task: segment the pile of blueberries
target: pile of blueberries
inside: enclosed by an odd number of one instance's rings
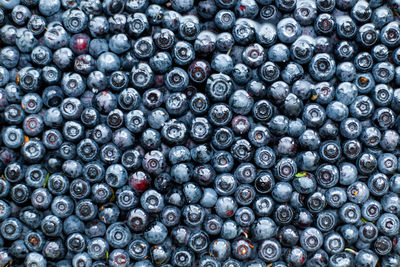
[[[55,267],[192,267],[315,267],[400,267],[400,87],[400,46],[400,0],[0,0],[0,266]]]

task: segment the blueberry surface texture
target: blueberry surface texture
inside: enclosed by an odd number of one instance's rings
[[[400,267],[400,0],[0,0],[0,267],[385,267]]]

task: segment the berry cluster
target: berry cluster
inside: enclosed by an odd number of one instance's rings
[[[0,266],[59,267],[192,267],[294,267],[301,266],[354,267],[400,267],[400,87],[400,59],[400,0],[19,0],[0,0]]]

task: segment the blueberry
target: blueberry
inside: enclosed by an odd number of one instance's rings
[[[280,43],[276,44],[274,44],[274,45],[270,47],[267,54],[268,58],[271,62],[282,63],[288,61],[290,56],[290,52],[288,47],[284,44]]]
[[[114,223],[109,226],[106,233],[106,239],[107,241],[112,247],[117,248],[122,248],[126,246],[131,240],[131,234],[128,228],[121,223]]]
[[[399,223],[398,218],[394,215],[390,213],[383,213],[379,218],[377,224],[378,230],[388,236],[392,236],[398,233],[399,229]]]
[[[84,232],[85,226],[83,222],[76,216],[74,215],[70,215],[72,216],[69,216],[65,219],[63,227],[63,230],[65,234],[69,234],[79,232]]]
[[[192,265],[194,260],[194,256],[192,252],[183,248],[179,248],[181,249],[176,250],[174,254],[172,256],[172,264],[175,266],[183,267],[187,267]]]
[[[300,243],[305,250],[313,252],[318,250],[322,245],[323,239],[322,233],[317,229],[315,228],[310,227],[308,228],[307,228],[301,233],[300,238]]]
[[[389,50],[387,46],[382,44],[380,44],[375,46],[374,46],[372,51],[372,55],[373,59],[379,62],[383,62],[384,61],[388,58],[389,54]]]
[[[25,264],[35,264],[41,267],[47,266],[47,262],[44,256],[43,255],[36,252],[32,252],[28,254],[25,259]]]

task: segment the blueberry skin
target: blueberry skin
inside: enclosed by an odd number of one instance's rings
[[[369,191],[367,185],[361,182],[356,182],[348,186],[347,193],[347,195],[349,200],[355,203],[362,203],[366,201],[368,199],[369,195]]]
[[[53,215],[49,215],[45,217],[44,217],[41,223],[41,229],[44,234],[51,237],[57,236],[61,233],[63,225],[61,219]]]
[[[339,209],[339,218],[345,222],[346,223],[354,224],[361,216],[361,212],[359,206],[353,203],[349,203],[349,202],[345,204]]]
[[[172,148],[169,153],[169,160],[172,164],[176,164],[181,162],[185,162],[190,160],[190,150],[183,146],[176,146]]]
[[[272,84],[270,90],[267,91],[267,95],[270,97],[274,104],[281,104],[289,94],[289,85],[286,83],[282,81],[277,81]],[[292,91],[296,93],[296,89],[294,87]]]
[[[32,32],[28,31],[26,28],[22,28],[18,30],[16,36],[16,44],[19,50],[24,53],[28,53],[32,52],[32,51],[36,45],[37,45],[38,41],[34,36]]]
[[[343,225],[340,229],[340,232],[345,240],[350,244],[351,244],[355,243],[358,239],[358,230],[354,225],[350,224],[345,224],[347,225]]]
[[[184,184],[183,188],[183,192],[186,198],[187,203],[198,203],[202,197],[202,193],[201,189],[197,184],[188,182],[190,183],[188,183]]]
[[[6,97],[6,101],[3,100],[3,104],[6,104],[6,102],[10,103],[15,104],[20,102],[22,97],[22,92],[20,87],[18,87],[16,83],[10,82],[5,87],[4,92]]]
[[[290,50],[291,52],[291,57],[294,61],[295,62],[299,64],[304,64],[310,62],[314,53],[313,40],[309,40],[306,38],[298,38],[291,46]]]
[[[375,81],[371,73],[363,73],[361,74],[357,74],[355,79],[355,83],[359,93],[369,93],[375,85]]]
[[[371,116],[372,116],[374,109],[375,109],[375,105],[371,98],[366,96],[358,96],[350,106],[349,110],[351,115],[356,118],[359,119],[365,119]]]
[[[280,74],[280,68],[274,63],[270,61],[267,61],[259,67],[259,71],[258,74],[261,79],[265,82],[274,82],[279,78]],[[243,64],[236,64],[234,68],[234,73],[233,71],[234,79],[235,81],[241,84],[244,83],[250,79],[249,75],[248,73],[245,77],[246,72],[250,72],[247,66]],[[244,77],[239,80],[237,79],[242,76]],[[239,77],[235,79],[235,76]]]
[[[334,188],[330,188],[325,194],[326,199],[328,204],[329,205],[334,208],[339,208],[345,204],[347,200],[347,196],[345,191],[343,188],[337,187],[332,187]]]
[[[182,184],[189,181],[193,171],[192,170],[193,167],[189,164],[181,163],[173,166],[171,170],[171,176],[173,180],[179,184]]]
[[[216,266],[218,267],[222,265],[217,261],[211,257],[209,256],[205,256],[200,259],[199,266],[207,266],[211,264],[213,265],[211,266]]]
[[[15,45],[17,28],[15,26],[9,25],[4,25],[1,29],[1,34],[0,36],[3,42],[4,41],[6,44],[11,45]]]
[[[118,164],[114,164],[107,168],[105,175],[105,179],[108,184],[113,187],[118,188],[119,188],[126,184],[126,183],[128,179],[128,174],[126,170],[122,165]]]
[[[183,207],[182,214],[183,215],[185,224],[191,227],[195,227],[203,223],[205,215],[204,212],[205,214],[204,208],[197,204],[190,204]]]
[[[291,43],[298,38],[302,31],[302,29],[300,25],[299,25],[297,21],[291,18],[287,18],[278,22],[277,27],[277,34],[279,39],[284,43]]]
[[[41,209],[45,209],[49,208],[50,204],[52,200],[52,197],[49,191],[50,190],[48,190],[44,188],[37,188],[32,192],[31,196],[31,200],[32,204],[35,208]]]
[[[393,236],[399,233],[399,222],[398,217],[390,213],[383,213],[379,218],[377,222],[377,227],[379,231],[383,233],[387,236]],[[393,226],[389,227],[388,228],[388,224],[390,224]]]
[[[318,104],[307,104],[304,108],[302,116],[302,118],[307,127],[311,127],[313,128],[322,126],[322,125],[326,118],[326,113],[323,107]]]
[[[163,242],[167,236],[168,232],[167,228],[161,223],[159,222],[157,222],[151,225],[150,225],[146,232],[144,234],[145,239],[151,244],[159,244]]]
[[[383,61],[387,60],[387,59],[389,55],[389,50],[387,46],[383,44],[379,44],[379,45],[374,46],[372,50],[372,55],[373,59],[379,62],[383,62]]]
[[[277,227],[274,221],[271,219],[267,217],[262,217],[264,218],[260,218],[257,220],[255,222],[252,226],[252,232],[255,237],[256,240],[261,240],[270,238],[274,236],[277,232]]]
[[[149,267],[153,266],[153,265],[150,260],[140,260],[142,261],[138,261],[132,266],[137,267]]]
[[[147,88],[151,86],[154,82],[154,74],[152,70],[148,64],[146,63],[139,63],[139,64],[133,66],[131,73],[132,72],[131,80],[132,84],[136,87],[140,87]],[[115,64],[116,68],[118,64]]]
[[[188,242],[189,247],[195,252],[197,253],[204,252],[207,248],[209,245],[209,237],[207,233],[201,230],[196,230],[198,231],[194,231],[190,234]]]
[[[391,82],[394,78],[395,72],[394,67],[391,63],[385,62],[380,62],[373,66],[372,73],[377,83],[386,83]]]
[[[61,110],[55,107],[51,107],[45,111],[44,116],[44,122],[48,127],[61,125],[64,119],[63,119],[62,115]],[[61,92],[61,89],[60,90]]]
[[[321,159],[327,162],[333,163],[337,161],[341,156],[341,148],[338,143],[337,143],[333,141],[326,141],[321,144],[319,151]]]
[[[3,144],[10,148],[20,148],[23,143],[23,130],[15,127],[8,127],[4,129],[3,134]]]
[[[175,63],[179,65],[186,65],[193,61],[195,58],[195,52],[193,47],[190,43],[183,41],[179,41],[174,45],[172,53],[172,58]]]
[[[129,228],[133,230],[134,231],[140,231],[144,230],[147,226],[148,224],[149,216],[147,212],[140,208],[136,208],[131,210],[130,210],[127,217],[129,222],[128,224]]]
[[[225,196],[218,198],[217,203],[216,201],[215,207],[217,214],[222,218],[228,218],[234,215],[235,212],[237,208],[237,205],[233,198],[229,196]]]
[[[289,183],[285,182],[278,182],[272,191],[272,196],[275,201],[280,202],[286,202],[288,201],[292,191],[293,190],[291,185]]]
[[[329,118],[335,121],[340,122],[344,120],[348,115],[349,112],[347,106],[344,104],[338,101],[334,101],[329,104],[328,105],[326,109],[326,113],[328,117]]]
[[[279,43],[278,43],[269,48],[267,54],[269,61],[273,62],[282,63],[286,62],[288,61],[290,57],[290,53],[289,49],[285,44]]]
[[[273,106],[269,101],[265,100],[260,100],[255,103],[253,107],[252,112],[253,115],[257,121],[269,121],[273,116]],[[275,117],[275,119],[280,118],[279,120],[283,123],[283,127],[286,127],[286,118],[284,117]]]
[[[376,264],[378,261],[378,257],[372,251],[368,250],[361,250],[357,255],[355,258],[356,265],[357,264],[365,265],[368,264]]]
[[[12,46],[8,46],[1,49],[0,54],[0,58],[3,63],[2,64],[4,67],[13,68],[17,66],[20,57],[20,53],[19,50]]]
[[[196,162],[204,164],[210,162],[213,155],[213,154],[210,147],[205,145],[199,145],[199,146],[192,148],[190,152],[191,154],[191,158]]]
[[[175,226],[178,224],[179,224],[181,213],[179,209],[173,206],[168,206],[163,209],[161,217],[162,223],[168,227]]]
[[[114,53],[110,52],[105,52],[101,54],[100,54],[96,62],[96,66],[99,71],[107,73],[118,70],[120,66],[120,59]]]
[[[41,77],[44,83],[48,84],[49,85],[53,85],[57,83],[61,78],[61,71],[54,66],[50,65],[52,66],[45,66],[42,70]],[[71,51],[67,49],[64,49],[65,50],[69,52]],[[60,49],[55,52],[62,50],[62,49]]]
[[[66,193],[69,187],[69,181],[67,177],[59,173],[55,173],[55,174],[50,175],[48,182],[48,185],[47,185],[50,192],[55,195],[60,195]]]
[[[192,265],[194,260],[194,254],[189,250],[184,249],[186,248],[178,248],[180,249],[176,250],[172,256],[171,262],[173,265],[174,266],[187,267]]]
[[[269,121],[268,125],[272,134],[280,136],[285,135],[288,130],[289,119],[285,116],[281,115],[279,115],[272,117],[273,118]]]
[[[282,70],[281,76],[283,80],[289,84],[293,84],[296,80],[300,79],[304,74],[304,70],[302,66],[296,63],[289,63],[283,71]]]
[[[212,165],[216,172],[221,173],[230,172],[233,168],[234,164],[234,160],[231,154],[232,153],[230,153],[226,151],[216,151],[212,160]]]
[[[198,23],[197,18],[195,19],[189,16],[185,20],[181,25],[179,30],[180,36],[189,41],[196,37],[194,44],[194,52],[205,56],[209,55],[215,50],[216,46],[217,37],[214,33],[207,30],[202,31],[198,33],[199,31],[197,27]],[[190,33],[191,37],[186,34]],[[194,27],[192,26],[194,22]]]
[[[142,37],[137,40],[133,46],[133,51],[135,56],[139,59],[143,59],[151,57],[154,53],[155,49],[155,46],[152,38],[150,37]],[[127,36],[124,34],[119,34],[114,36],[114,40],[112,37],[110,40],[110,49],[114,52],[119,54],[120,53],[126,52],[130,47]],[[115,51],[112,50],[114,49]]]
[[[202,199],[201,197],[200,204],[203,206],[207,208],[213,207],[216,203],[218,198],[216,191],[210,188],[205,188],[203,192]]]
[[[391,192],[390,192],[386,194],[382,197],[381,203],[384,211],[391,213],[396,213],[396,211],[400,208],[398,207],[399,203],[399,200],[395,193]]]
[[[42,267],[47,266],[47,262],[45,258],[42,254],[35,252],[30,252],[26,257],[24,262],[28,265],[31,264],[36,264],[39,266],[37,267]]]
[[[289,254],[288,252],[286,257],[286,261],[290,264],[300,264],[303,260],[301,259],[306,259],[306,255],[307,255],[304,249],[300,247],[293,247]]]
[[[317,167],[320,158],[318,154],[312,151],[305,151],[307,152],[302,152],[297,156],[296,161],[299,168],[308,171],[314,171]]]
[[[122,248],[124,247],[130,242],[131,238],[131,234],[128,228],[123,225],[124,224],[118,223],[114,223],[108,227],[106,234],[106,239],[111,246],[115,248]],[[116,237],[121,234],[121,238],[117,239]]]
[[[323,139],[334,139],[338,136],[339,132],[339,130],[337,126],[333,121],[329,120],[327,120],[325,124],[318,131],[320,135]]]
[[[395,254],[387,254],[389,255],[385,255],[382,259],[382,266],[390,266],[391,264],[393,265],[398,264],[399,260],[399,256],[398,258]]]
[[[164,200],[163,196],[156,191],[154,190],[146,190],[142,195],[140,199],[141,205],[144,209],[146,211],[150,213],[156,213],[161,212],[161,211],[164,207]]]
[[[335,51],[335,53],[337,57],[343,61],[346,61],[351,60],[355,57],[356,49],[352,47],[355,46],[353,43],[346,41],[342,41],[336,46]],[[366,32],[370,33],[372,31],[371,36],[374,36],[373,33],[374,28],[370,29],[367,24],[366,28],[366,29],[367,30],[363,31],[364,37]],[[350,63],[352,62],[348,62],[346,65],[351,68],[345,68],[348,70],[354,69],[355,66]],[[363,42],[361,39],[359,42]],[[372,43],[374,39],[372,38]]]
[[[389,175],[389,174],[393,174],[397,168],[398,164],[397,158],[392,154],[390,153],[384,153],[378,157],[378,169],[383,173]]]
[[[350,82],[354,80],[356,76],[356,70],[352,62],[343,62],[339,64],[338,63],[336,71],[336,75],[340,81],[345,82]]]
[[[396,174],[394,175],[390,178],[390,190],[396,193],[399,193],[400,191],[400,179],[399,175]]]
[[[316,88],[315,88],[313,84],[312,84],[306,80],[302,79],[298,79],[300,80],[295,81],[292,87],[292,91],[299,99],[304,100],[305,100],[311,97],[311,95]]]
[[[261,147],[256,150],[254,157],[255,162],[257,166],[263,169],[267,169],[273,166],[276,160],[276,156],[274,152],[271,148],[267,147]]]
[[[178,0],[176,0],[172,2],[172,4],[171,8],[180,13],[183,13],[188,11],[193,7],[194,3],[193,1],[186,2]]]
[[[317,184],[314,177],[311,175],[308,176],[310,177],[304,176],[306,177],[295,177],[293,180],[293,186],[296,191],[300,193],[308,194],[314,192],[316,188]]]
[[[0,206],[2,207],[2,211],[0,215],[1,219],[3,220],[9,217],[11,213],[11,209],[9,205],[5,202],[2,199],[0,202]]]
[[[327,81],[333,77],[335,73],[336,69],[336,63],[334,59],[328,54],[324,53],[322,53],[315,55],[311,60],[311,61],[309,65],[309,72],[312,77],[318,81]]]
[[[324,247],[327,252],[331,254],[336,254],[341,252],[344,250],[345,242],[343,238],[340,234],[336,233],[330,233],[327,237],[324,242]],[[333,246],[330,244],[334,243],[335,241],[337,244],[337,246]]]
[[[386,106],[390,104],[393,99],[393,88],[385,84],[377,84],[373,90],[372,91],[372,99],[375,105],[380,106]]]
[[[22,146],[21,153],[25,160],[32,163],[36,163],[40,161],[44,156],[45,152],[45,149],[41,141],[30,140]]]
[[[255,124],[257,125],[253,125],[248,134],[248,138],[251,144],[257,147],[260,147],[268,145],[268,144],[271,140],[271,134],[268,129],[268,128],[260,124]]]
[[[304,132],[306,128],[303,122],[298,118],[297,118],[294,120],[289,121],[288,130],[288,132],[289,136],[294,137],[298,137]]]
[[[341,135],[345,137],[346,138],[351,139],[356,138],[361,134],[362,130],[362,126],[359,121],[358,119],[352,118],[348,118],[344,120],[343,120],[340,125],[340,129]]]
[[[68,234],[75,233],[80,233],[84,232],[85,228],[85,226],[83,222],[76,216],[75,215],[71,215],[66,218],[63,225],[63,229],[64,233]]]
[[[177,92],[170,94],[167,98],[165,103],[167,112],[172,115],[177,116],[181,116],[185,114],[188,108],[188,102],[187,98],[185,94],[180,92]],[[188,119],[192,119],[192,117],[189,113]],[[184,77],[188,77],[186,76],[181,76]]]
[[[301,233],[300,238],[300,243],[305,250],[310,252],[314,252],[318,250],[323,244],[323,237],[321,232],[317,229],[312,227],[308,227]],[[313,241],[315,242],[310,242]]]
[[[309,267],[313,266],[316,264],[323,265],[324,263],[329,261],[329,256],[324,249],[320,249],[307,261],[306,266]]]
[[[157,53],[151,57],[149,62],[152,69],[154,69],[155,72],[160,73],[164,73],[168,71],[172,65],[172,59],[169,53],[163,52],[159,52]]]
[[[230,74],[232,71],[234,66],[233,63],[232,59],[229,55],[223,54],[219,54],[215,56],[211,62],[211,68],[218,72],[220,72],[226,74]]]
[[[140,237],[135,236],[135,239],[129,244],[128,248],[128,252],[130,257],[135,260],[142,260],[148,255],[149,249],[149,245],[146,240],[145,240]]]
[[[248,227],[252,225],[255,219],[255,216],[252,210],[248,207],[242,207],[238,209],[235,214],[235,220],[239,226],[244,227]]]
[[[230,29],[234,26],[236,19],[235,13],[230,10],[226,9],[222,9],[217,12],[214,17],[214,22],[219,29],[225,31]]]

